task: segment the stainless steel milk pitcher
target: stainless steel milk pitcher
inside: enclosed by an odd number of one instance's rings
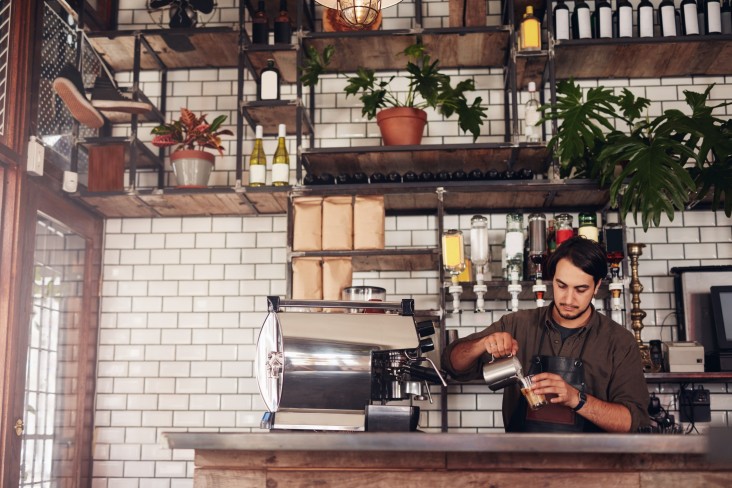
[[[518,359],[512,355],[502,358],[494,358],[483,366],[483,378],[492,391],[496,391],[519,381],[523,376],[523,371],[522,366]]]

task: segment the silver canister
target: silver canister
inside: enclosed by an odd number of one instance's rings
[[[483,366],[483,378],[493,392],[510,385],[514,384],[523,377],[523,371],[522,366],[518,359],[514,356],[511,356],[503,358],[495,359]]]

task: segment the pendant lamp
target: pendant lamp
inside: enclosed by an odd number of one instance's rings
[[[372,24],[376,19],[381,9],[393,6],[402,0],[316,0],[316,2],[325,7],[337,10],[338,14],[345,23],[358,29],[362,29]]]

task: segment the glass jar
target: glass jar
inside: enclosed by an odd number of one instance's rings
[[[484,216],[480,215],[476,215],[471,218],[470,240],[471,248],[471,260],[475,266],[483,266],[488,262],[489,256],[488,227],[488,219]]]
[[[595,242],[599,242],[599,230],[597,224],[597,215],[593,212],[581,212],[578,217],[578,235],[591,240]]]
[[[555,237],[556,245],[557,247],[563,242],[573,237],[574,232],[573,229],[573,219],[572,215],[564,213],[556,216],[555,219],[555,228],[556,226]]]
[[[443,264],[445,268],[451,275],[456,276],[460,274],[465,268],[464,243],[462,231],[455,229],[451,229],[444,232],[442,238],[442,248]]]

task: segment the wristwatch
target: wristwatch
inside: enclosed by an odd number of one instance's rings
[[[587,397],[584,391],[579,391],[579,402],[576,407],[573,408],[573,411],[576,412],[580,410],[585,404],[587,400]]]

